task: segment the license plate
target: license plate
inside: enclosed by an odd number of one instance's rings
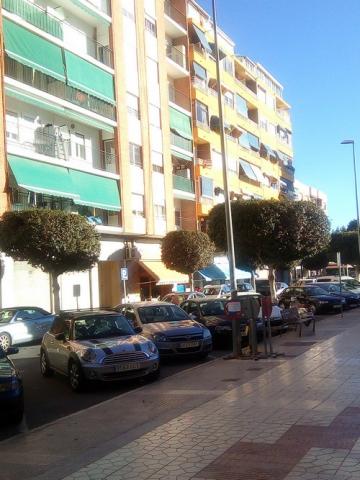
[[[199,342],[197,341],[189,341],[191,342],[186,342],[180,343],[180,348],[190,348],[199,346]]]
[[[133,370],[140,369],[140,367],[141,367],[139,362],[130,362],[128,363],[124,363],[117,365],[115,365],[115,371],[118,372]]]

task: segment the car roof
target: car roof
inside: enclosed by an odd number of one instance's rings
[[[139,302],[133,302],[123,303],[116,306],[115,308],[123,307],[128,306],[132,306],[138,308],[138,307],[155,306],[160,306],[165,305],[174,307],[174,304],[170,302],[158,301],[141,301]]]
[[[89,316],[100,315],[120,315],[118,314],[120,313],[115,310],[110,310],[112,309],[106,310],[99,309],[97,310],[65,310],[60,312],[59,316],[66,319],[75,319],[79,317]]]

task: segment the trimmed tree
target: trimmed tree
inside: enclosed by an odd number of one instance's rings
[[[342,263],[347,264],[351,264],[355,266],[356,274],[356,278],[359,279],[360,266],[360,262],[358,242],[358,235],[357,231],[351,231],[339,232],[337,231],[332,233],[331,238],[330,248],[331,254],[331,259],[336,261],[336,252],[341,252],[341,259]]]
[[[249,266],[254,269],[268,266],[271,296],[275,300],[275,272],[277,268],[316,254],[327,247],[330,238],[329,227],[329,222],[324,212],[311,202],[304,202],[269,200],[251,200],[231,202],[236,264],[239,268]],[[212,209],[209,216],[209,235],[219,250],[227,251],[224,204],[219,204]]]
[[[0,221],[0,250],[15,260],[26,261],[33,266],[51,275],[55,314],[60,310],[59,288],[58,276],[66,272],[75,271],[81,271],[91,268],[97,260],[100,252],[100,236],[84,217],[59,210],[32,209],[18,212],[5,212]]]
[[[304,258],[302,261],[302,266],[307,270],[320,270],[324,268],[328,265],[330,257],[329,252],[328,250],[324,250],[310,257]]]
[[[213,261],[215,251],[215,247],[208,235],[202,232],[190,231],[171,231],[162,239],[161,254],[161,258],[166,267],[172,270],[189,275],[189,282],[193,290],[193,283],[192,274],[196,271],[210,265]]]

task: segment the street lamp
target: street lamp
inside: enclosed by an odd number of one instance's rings
[[[360,232],[359,211],[358,195],[357,184],[357,178],[356,167],[355,148],[355,144],[354,140],[345,140],[340,143],[345,145],[350,144],[352,145],[353,155],[354,180],[355,188],[356,205],[357,217],[357,230],[358,242],[359,258],[360,256]]]

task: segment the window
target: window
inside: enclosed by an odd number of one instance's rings
[[[153,172],[155,172],[163,174],[164,172],[164,167],[162,166],[153,164]]]
[[[149,104],[149,121],[150,125],[160,128],[161,128],[161,121],[160,108],[156,106]]]
[[[131,206],[133,215],[137,216],[144,217],[144,196],[140,194],[133,194],[135,193],[131,194]]]
[[[230,92],[226,92],[224,95],[224,98],[225,104],[232,108],[234,108],[234,94]]]
[[[228,171],[232,172],[237,173],[237,167],[238,163],[237,159],[232,157],[228,157],[227,163],[228,167]]]
[[[142,147],[138,145],[131,143],[129,145],[129,154],[130,164],[133,165],[143,168],[142,151]]]
[[[274,135],[275,137],[276,133],[276,125],[270,122],[268,122],[268,130],[269,134]]]
[[[162,153],[158,152],[153,150],[151,153],[151,159],[153,166],[158,166],[163,168],[163,157]]]
[[[75,133],[74,138],[74,145],[75,151],[74,153],[76,158],[84,160],[86,158],[85,147],[85,137],[84,135],[79,133]]]
[[[240,95],[236,94],[236,112],[246,117],[247,119],[248,115],[248,111],[247,104],[246,100],[242,97]]]
[[[259,119],[259,127],[265,130],[266,132],[268,129],[268,122],[266,118],[262,116],[260,116]]]
[[[179,210],[175,210],[175,226],[179,227],[180,229],[181,225],[181,211]]]
[[[145,17],[145,30],[146,30],[151,33],[154,37],[157,37],[157,34],[156,21],[149,18],[150,17]]]
[[[14,140],[18,140],[19,138],[18,114],[14,112],[8,111],[6,113],[6,137],[9,139]]]
[[[209,122],[208,107],[204,104],[198,101],[195,101],[196,116],[197,122],[209,126]]]
[[[134,116],[138,119],[140,118],[139,107],[139,97],[130,93],[126,93],[127,110],[129,114]]]
[[[161,205],[154,205],[154,212],[155,218],[162,220],[165,220],[165,207]]]
[[[201,176],[200,178],[201,182],[201,195],[206,197],[213,198],[213,179],[206,177]]]
[[[267,106],[271,109],[274,110],[276,109],[275,98],[271,95],[267,95],[266,102]]]
[[[228,57],[224,57],[222,61],[222,66],[224,70],[225,71],[231,75],[233,75],[233,64],[232,60]]]
[[[158,62],[148,57],[147,57],[146,61],[147,75],[147,80],[149,85],[153,85],[155,83],[159,83]]]
[[[260,101],[266,103],[266,91],[267,90],[263,89],[259,84],[257,90],[257,95]]]

